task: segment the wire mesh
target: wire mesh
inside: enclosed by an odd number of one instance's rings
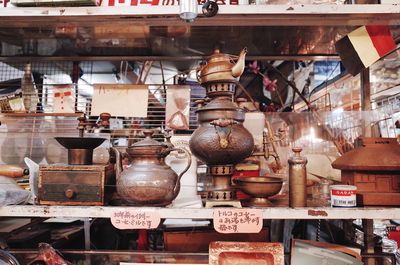
[[[14,112],[9,105],[10,99],[18,98],[23,99],[25,111],[46,115],[55,114],[56,109],[55,98],[60,89],[70,91],[71,95],[75,96],[75,105],[73,111],[77,113],[84,113],[89,117],[88,123],[97,124],[98,116],[91,116],[92,100],[94,85],[102,82],[118,84],[127,72],[118,73],[115,67],[120,62],[102,62],[101,64],[88,61],[78,63],[66,61],[58,62],[53,62],[0,63],[0,86],[2,93],[0,91],[0,105],[3,113]],[[165,87],[161,84],[152,84],[149,90],[149,98],[147,111],[148,115],[144,118],[126,117],[111,117],[111,135],[114,140],[123,138],[125,141],[112,141],[121,145],[127,145],[139,139],[141,135],[140,130],[145,129],[155,129],[161,131],[165,128],[166,94],[169,84]],[[180,130],[179,134],[191,134],[197,126],[194,101],[205,97],[205,89],[197,85],[191,85],[189,124],[189,130]],[[72,119],[64,117],[65,124],[56,124],[62,129],[73,130],[77,127],[76,115],[72,114],[60,114],[64,116],[72,116]],[[36,118],[24,117],[25,124],[21,124],[19,129],[28,132],[32,129],[31,124]],[[46,128],[41,128],[42,132],[46,132]],[[156,137],[162,137],[159,133]],[[28,103],[26,98],[31,99]]]
[[[8,102],[11,97],[20,97],[24,94],[32,96],[32,103],[37,100],[33,110],[36,114],[24,115],[2,116],[3,125],[0,129],[4,139],[13,139],[9,136],[15,133],[14,138],[18,137],[31,139],[31,141],[40,143],[38,135],[50,138],[56,136],[77,135],[77,116],[84,112],[88,117],[88,123],[95,126],[99,120],[99,116],[91,116],[93,86],[100,83],[113,83],[117,84],[122,81],[126,82],[128,75],[137,72],[130,64],[126,64],[123,71],[119,71],[121,62],[102,62],[84,61],[79,63],[68,61],[57,62],[53,61],[36,62],[0,63],[0,104],[3,112],[12,112],[9,106],[3,107],[3,101]],[[396,137],[396,130],[394,126],[400,107],[400,96],[396,95],[374,103],[377,111],[370,115],[366,115],[358,112],[333,113],[324,116],[324,120],[329,127],[335,129],[333,133],[336,138],[343,138],[350,142],[367,132],[372,136]],[[126,117],[111,117],[111,144],[121,146],[127,146],[142,138],[141,129],[154,129],[160,132],[165,129],[166,93],[170,84],[165,87],[161,84],[151,84],[147,110],[148,116],[144,118]],[[55,91],[60,88],[69,88],[76,96],[74,113],[62,114],[54,112],[54,101]],[[205,97],[205,89],[196,84],[191,84],[189,130],[178,130],[179,134],[191,134],[197,127],[196,109],[194,101]],[[330,108],[331,100],[328,94],[317,98],[314,103]],[[156,139],[161,140],[164,136],[160,133],[156,133]],[[86,132],[92,132],[89,125]],[[34,132],[34,138],[28,136]],[[37,148],[34,144],[29,148]],[[28,90],[29,94],[22,89]]]

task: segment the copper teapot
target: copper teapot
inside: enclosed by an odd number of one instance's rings
[[[201,84],[205,84],[211,82],[222,82],[220,81],[229,82],[235,82],[240,77],[244,70],[245,62],[245,56],[247,52],[247,48],[243,48],[238,57],[227,54],[221,53],[219,49],[215,49],[213,53],[209,58],[205,64],[199,67],[196,71],[196,75],[198,80]],[[237,59],[235,63],[236,57]]]
[[[117,155],[116,165],[117,163],[117,169],[116,173],[117,177],[116,186],[118,195],[125,201],[130,204],[139,205],[164,206],[170,204],[177,196],[180,190],[180,182],[181,178],[189,168],[191,164],[191,156],[188,151],[182,148],[176,148],[170,143],[161,143],[151,138],[154,132],[151,130],[144,130],[145,139],[138,142],[130,146],[127,150],[128,155],[133,159],[131,163],[124,171],[119,153],[115,148]],[[184,154],[184,158],[187,158],[187,166],[179,175],[170,168],[165,162],[164,158],[169,155],[171,151],[178,151],[179,154]]]

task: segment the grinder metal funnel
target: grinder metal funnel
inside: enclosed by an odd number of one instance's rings
[[[101,145],[106,139],[104,138],[99,138],[77,137],[55,137],[56,140],[64,147],[68,149],[68,164],[75,165],[88,165],[92,164],[93,153],[93,149]]]
[[[73,165],[91,165],[93,158],[93,150],[100,145],[107,139],[103,138],[93,138],[83,137],[84,131],[87,124],[86,122],[86,118],[84,115],[78,118],[79,123],[78,126],[79,133],[79,137],[55,137],[56,140],[64,147],[68,149],[68,164]],[[111,115],[100,115],[101,121],[108,121]]]

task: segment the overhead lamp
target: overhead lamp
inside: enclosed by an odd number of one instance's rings
[[[180,0],[180,18],[186,21],[187,22],[193,22],[196,17],[197,17],[198,13],[198,4],[197,0]]]

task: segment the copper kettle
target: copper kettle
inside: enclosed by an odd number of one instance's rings
[[[116,149],[113,150],[117,153],[117,173],[116,186],[118,195],[129,204],[140,205],[163,206],[170,204],[177,196],[180,190],[180,180],[189,168],[191,164],[191,156],[188,151],[182,148],[176,148],[170,143],[161,143],[151,138],[154,132],[151,130],[144,130],[145,139],[134,144],[127,148],[127,152],[132,160],[131,164],[127,166],[125,170],[123,169],[120,156]],[[183,158],[187,158],[187,166],[179,175],[166,164],[164,158],[169,155],[173,151],[178,151],[178,153],[185,154]]]
[[[247,48],[243,48],[238,57],[227,54],[221,53],[219,49],[215,49],[213,53],[209,58],[205,64],[199,67],[196,71],[197,80],[202,84],[205,84],[211,82],[232,82],[236,81],[240,77],[244,70],[245,62],[245,56],[247,52]],[[236,57],[237,59],[235,63]]]

